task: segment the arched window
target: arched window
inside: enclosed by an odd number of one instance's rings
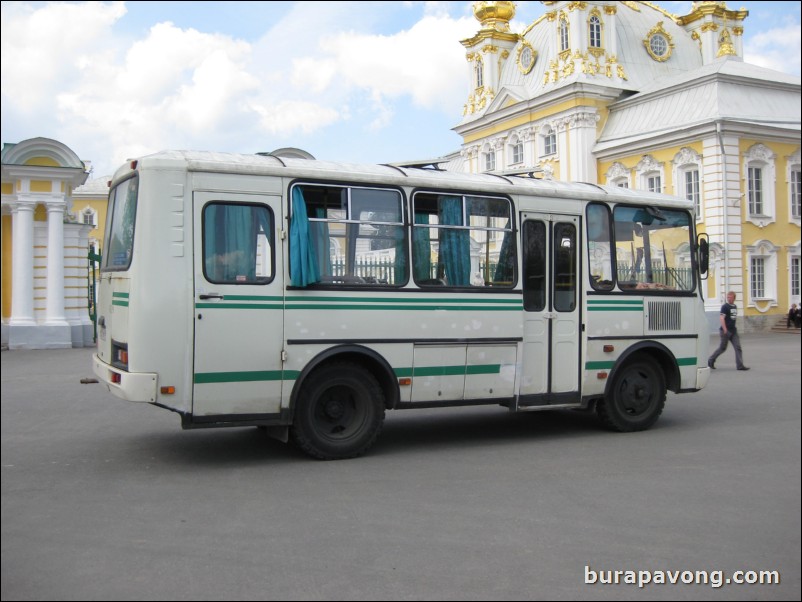
[[[509,147],[509,164],[514,165],[523,163],[524,159],[523,142],[516,134],[511,139]]]
[[[90,207],[87,207],[81,211],[81,215],[80,220],[82,224],[90,225],[97,228],[97,212]]]
[[[594,14],[589,18],[589,46],[592,48],[602,48],[602,32],[601,21],[598,15]]]
[[[553,129],[549,126],[545,126],[542,131],[543,145],[543,155],[554,155],[557,151],[557,145],[556,134]]]
[[[702,219],[702,194],[701,177],[702,171],[701,167],[702,159],[698,153],[689,147],[683,147],[675,156],[673,160],[674,170],[674,194],[687,199],[693,201],[697,221]]]
[[[564,14],[560,15],[559,26],[560,52],[566,51],[570,48],[570,44],[569,27],[567,20]]]
[[[475,64],[475,74],[476,88],[483,88],[483,62],[481,58],[477,56]]]
[[[765,145],[759,143],[754,145],[745,153],[744,170],[743,174],[746,180],[747,202],[747,220],[762,227],[776,220],[774,187],[775,177],[775,161],[776,155]]]
[[[789,209],[789,221],[799,223],[802,218],[802,162],[800,159],[800,151],[799,149],[787,159],[787,179],[789,188],[789,192],[788,196],[790,204]]]

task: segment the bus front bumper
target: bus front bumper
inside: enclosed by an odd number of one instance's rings
[[[95,354],[93,358],[93,372],[107,387],[111,393],[120,398],[129,401],[137,402],[156,403],[158,375],[154,373],[131,373],[116,368],[104,362]]]

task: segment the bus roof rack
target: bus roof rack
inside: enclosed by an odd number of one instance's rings
[[[395,167],[425,169],[429,169],[439,171],[444,171],[444,169],[440,166],[449,162],[449,160],[445,158],[438,158],[434,159],[428,159],[387,163],[387,165]]]
[[[541,167],[532,167],[534,168],[505,170],[501,171],[488,172],[496,175],[507,176],[529,177],[530,178],[541,179],[545,172]]]

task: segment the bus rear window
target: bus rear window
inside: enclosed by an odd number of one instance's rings
[[[138,175],[120,183],[111,190],[109,198],[108,211],[105,233],[102,267],[103,271],[123,271],[128,269],[132,259],[136,217],[138,194]]]

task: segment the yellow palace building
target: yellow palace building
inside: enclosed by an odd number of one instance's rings
[[[87,167],[72,150],[60,142],[46,138],[34,138],[14,144],[3,144],[2,154],[2,347],[12,349],[67,348],[93,345],[93,327],[88,311],[89,280],[87,255],[91,244],[96,244],[100,237],[98,226],[104,224],[108,179],[94,180],[84,187],[88,176]]]
[[[717,327],[719,308],[729,290],[736,292],[745,330],[763,330],[775,325],[792,303],[800,304],[800,170],[800,78],[743,62],[742,38],[748,11],[727,9],[726,2],[694,2],[688,15],[674,15],[651,2],[546,1],[547,13],[517,34],[509,26],[515,12],[515,2],[474,2],[474,13],[481,26],[474,37],[463,40],[470,84],[461,122],[454,129],[464,139],[460,152],[451,156],[447,168],[470,172],[538,172],[540,177],[605,184],[663,192],[694,200],[699,230],[710,236],[712,269],[705,293],[711,328]]]

